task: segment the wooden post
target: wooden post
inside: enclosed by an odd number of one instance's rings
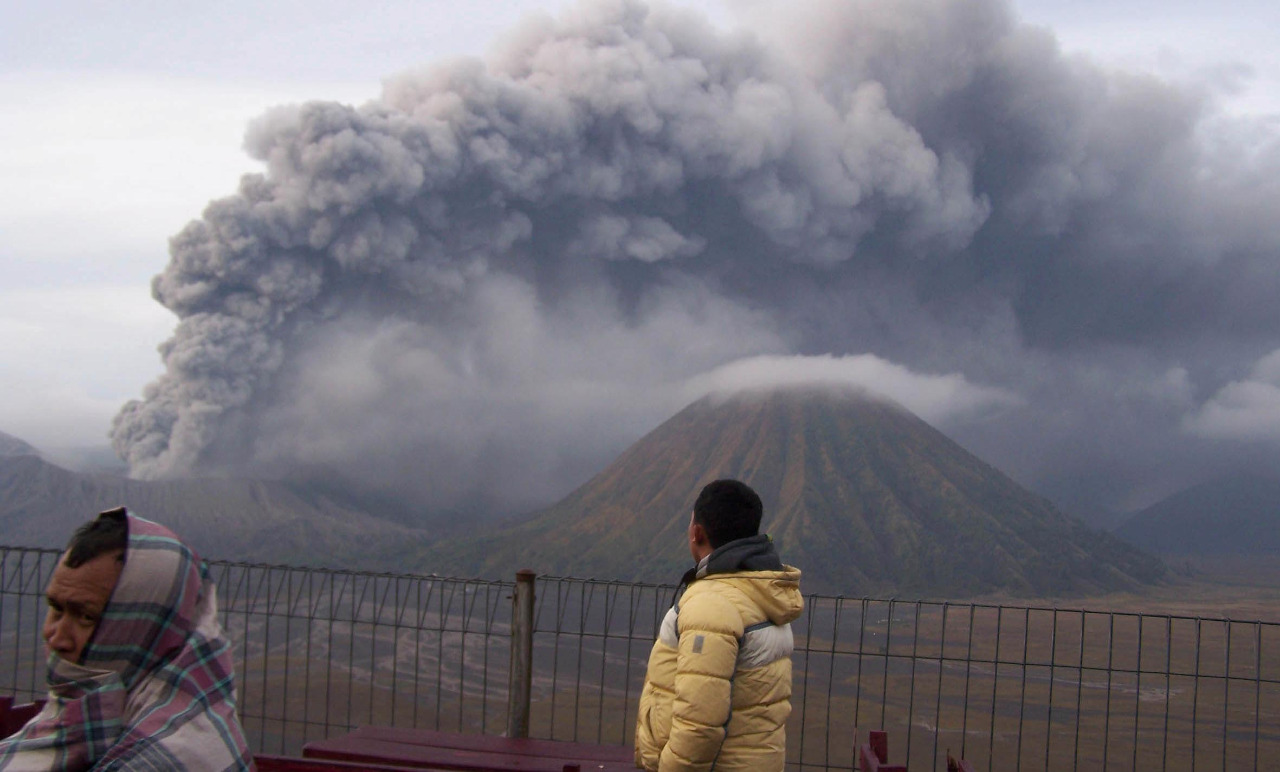
[[[517,572],[512,609],[507,737],[528,738],[530,715],[533,619],[536,575],[532,570],[524,569]]]

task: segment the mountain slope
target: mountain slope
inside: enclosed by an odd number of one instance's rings
[[[287,562],[330,567],[399,568],[404,550],[430,540],[427,532],[394,525],[331,499],[285,483],[221,479],[189,479],[165,481],[138,481],[114,476],[76,473],[29,455],[0,457],[0,543],[12,546],[62,547],[74,528],[103,509],[124,505],[137,514],[173,528],[206,557],[255,562]]]
[[[1144,549],[1163,554],[1178,555],[1280,555],[1280,481],[1251,477],[1234,477],[1215,480],[1179,492],[1134,515],[1114,531],[1117,535]]]
[[[24,441],[18,438],[0,431],[0,457],[21,456],[39,456],[40,454],[36,448]]]
[[[660,426],[566,499],[497,536],[445,541],[425,553],[423,569],[501,575],[526,566],[543,573],[670,582],[689,564],[685,534],[694,497],[704,484],[719,477],[743,478],[759,492],[766,508],[763,528],[774,537],[785,560],[804,570],[806,589],[846,593],[883,592],[954,596],[1002,590],[1034,595],[1105,590],[1153,581],[1164,572],[1160,562],[1057,511],[1049,502],[1030,493],[898,405],[857,391],[804,388],[699,400]]]

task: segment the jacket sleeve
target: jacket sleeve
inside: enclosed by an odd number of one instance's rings
[[[713,593],[700,593],[690,599],[687,595],[679,614],[679,643],[676,666],[675,686],[670,735],[661,755],[659,768],[661,772],[704,772],[711,768],[720,750],[730,716],[732,683],[743,626],[740,615],[731,603]]]

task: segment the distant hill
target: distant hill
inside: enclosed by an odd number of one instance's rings
[[[1242,476],[1214,480],[1179,492],[1137,513],[1116,529],[1115,534],[1146,550],[1166,555],[1243,556],[1280,555],[1280,480]]]
[[[632,446],[611,465],[559,503],[498,533],[440,542],[424,552],[420,569],[506,577],[522,566],[541,573],[663,582],[674,582],[689,564],[686,530],[694,497],[704,484],[721,476],[744,479],[760,493],[766,509],[764,529],[772,535],[786,561],[803,569],[805,589],[847,594],[883,593],[955,597],[998,591],[1034,595],[1092,592],[1132,586],[1161,578],[1163,563],[1058,511],[893,402],[850,390],[801,388],[706,398],[691,405]]]
[[[27,455],[36,456],[40,455],[39,451],[34,447],[26,442],[18,438],[0,431],[0,457],[19,456]]]
[[[165,481],[138,481],[115,476],[72,472],[33,455],[0,456],[0,545],[62,547],[74,528],[103,509],[124,505],[137,514],[171,527],[206,557],[241,561],[287,563],[332,567],[401,568],[403,554],[430,540],[429,532],[396,525],[349,506],[332,497],[287,483],[222,479],[189,479]]]
[[[95,446],[60,446],[40,449],[42,457],[54,464],[73,471],[121,476],[127,476],[128,468],[109,445],[104,444]]]

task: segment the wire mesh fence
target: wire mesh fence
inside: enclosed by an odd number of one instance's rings
[[[911,769],[941,769],[948,751],[991,770],[1204,769],[1258,768],[1280,754],[1280,627],[1278,623],[1034,607],[808,596],[805,615],[795,625],[793,712],[787,734],[790,770],[853,770],[856,742],[875,728],[889,731],[893,759]],[[296,754],[305,742],[344,733],[359,725],[404,726],[473,733],[500,734],[507,725],[513,583],[213,562],[224,625],[235,644],[240,712],[253,746],[261,752]],[[529,736],[610,744],[629,744],[648,651],[675,590],[670,586],[541,577],[535,587]],[[0,547],[0,691],[24,700],[42,696],[45,655],[40,637],[44,588],[58,556],[57,551]]]

